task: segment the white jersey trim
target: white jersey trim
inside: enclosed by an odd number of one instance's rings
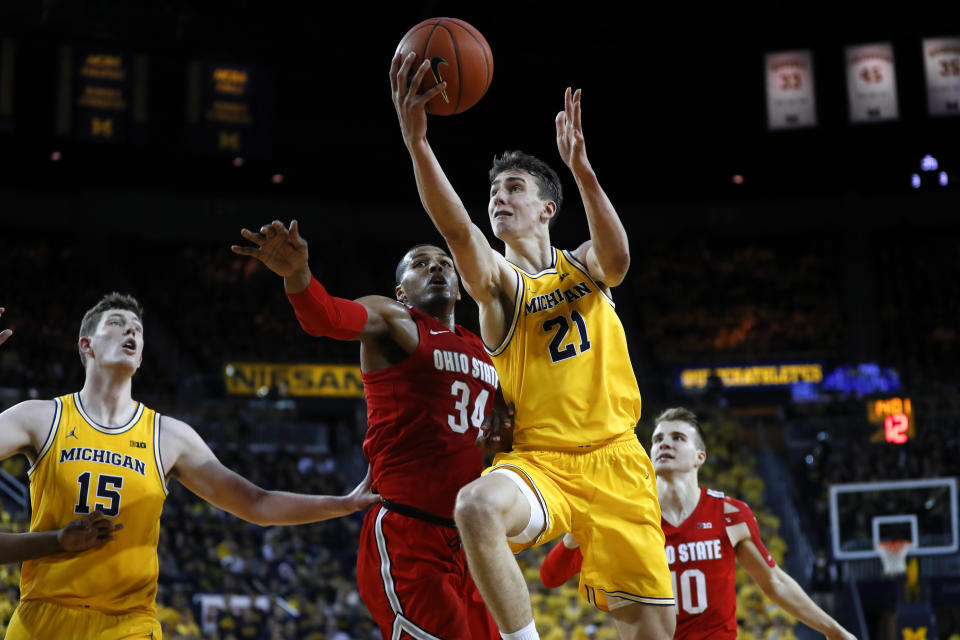
[[[34,463],[28,468],[27,473],[28,478],[32,475],[52,445],[56,437],[58,431],[62,413],[62,401],[58,398],[54,398],[55,408],[55,414],[48,432],[47,438],[41,448]]]
[[[509,326],[506,334],[502,341],[496,348],[492,350],[484,343],[484,348],[491,357],[496,357],[502,354],[511,341],[519,324],[521,314],[524,304],[524,299],[526,288],[520,268],[514,266],[517,280],[515,295],[515,307],[513,317]]]
[[[154,424],[154,431],[153,442],[155,457],[160,483],[165,496],[169,494],[169,490],[167,485],[162,458],[160,443],[161,421],[161,414],[155,411]]]
[[[545,275],[553,273],[553,274],[557,273],[557,265],[558,261],[556,248],[551,247],[552,265],[534,274],[530,274],[518,266],[508,260],[507,262],[529,277],[535,279]]]
[[[83,408],[78,391],[74,394],[74,401],[78,411],[82,418],[93,428],[101,433],[113,435],[117,434],[121,434],[133,428],[140,419],[145,408],[143,404],[138,402],[137,408],[133,416],[129,422],[124,425],[117,427],[109,427],[99,424],[89,417]]]

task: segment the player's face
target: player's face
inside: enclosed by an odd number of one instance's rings
[[[141,365],[144,342],[142,323],[136,314],[127,310],[111,309],[102,313],[100,320],[94,333],[89,339],[93,355],[99,365],[108,366],[117,365],[129,367],[133,373]]]
[[[406,258],[407,265],[398,292],[401,300],[418,308],[430,306],[439,303],[459,300],[459,281],[452,259],[444,250],[433,246],[419,246],[410,251]]]
[[[539,190],[536,178],[523,170],[509,170],[498,175],[491,185],[488,211],[494,235],[501,239],[513,236],[527,235],[540,225],[547,222],[554,209],[553,202],[542,200],[538,194]]]
[[[698,447],[696,431],[694,427],[683,421],[665,421],[658,424],[652,437],[651,456],[655,471],[659,474],[663,472],[687,472],[699,468],[705,460],[705,453]]]

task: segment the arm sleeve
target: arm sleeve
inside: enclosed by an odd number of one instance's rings
[[[768,550],[765,546],[761,537],[757,520],[749,506],[744,502],[730,498],[726,498],[726,501],[738,509],[737,512],[724,514],[728,527],[742,522],[747,524],[751,537],[751,539],[767,563],[771,568],[776,566],[776,563]]]
[[[309,286],[303,292],[287,295],[302,328],[309,334],[316,337],[326,336],[341,340],[350,340],[356,338],[365,326],[367,318],[367,310],[360,304],[346,299],[330,296],[325,289],[316,279],[312,278]]]
[[[582,555],[579,547],[568,549],[561,540],[547,555],[540,568],[540,574],[543,584],[549,588],[554,588],[563,584],[572,577],[580,572],[582,564]]]

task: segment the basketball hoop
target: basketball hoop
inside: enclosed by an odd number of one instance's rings
[[[906,571],[906,557],[907,553],[912,546],[910,540],[885,540],[876,542],[876,550],[880,558],[883,565],[883,573],[886,575],[903,575]]]

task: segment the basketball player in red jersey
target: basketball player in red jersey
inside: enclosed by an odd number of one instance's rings
[[[735,561],[739,561],[768,597],[791,615],[833,640],[855,640],[854,636],[813,602],[797,583],[776,564],[761,539],[755,516],[745,503],[698,485],[698,470],[706,460],[705,447],[696,415],[685,408],[672,408],[658,416],[652,440],[651,455],[656,473],[663,531],[666,537],[666,552],[677,598],[677,623],[675,638],[686,640],[731,640],[737,638],[735,576]],[[541,567],[541,578],[547,587],[559,586],[579,571],[580,555],[576,540],[567,533],[561,542],[552,549]]]
[[[288,228],[277,220],[257,233],[244,229],[241,234],[258,247],[233,247],[234,252],[255,257],[283,278],[287,295],[304,330],[311,335],[360,341],[361,368],[368,409],[368,430],[362,447],[371,467],[374,489],[383,499],[367,512],[362,529],[357,568],[359,592],[386,640],[404,635],[419,639],[496,639],[500,636],[470,577],[452,514],[458,489],[479,477],[483,463],[481,450],[473,444],[477,433],[493,404],[499,380],[479,337],[455,324],[454,308],[459,296],[459,280],[449,255],[433,245],[416,245],[404,255],[396,270],[396,299],[371,295],[352,301],[330,296],[309,271],[307,246],[294,220]]]

